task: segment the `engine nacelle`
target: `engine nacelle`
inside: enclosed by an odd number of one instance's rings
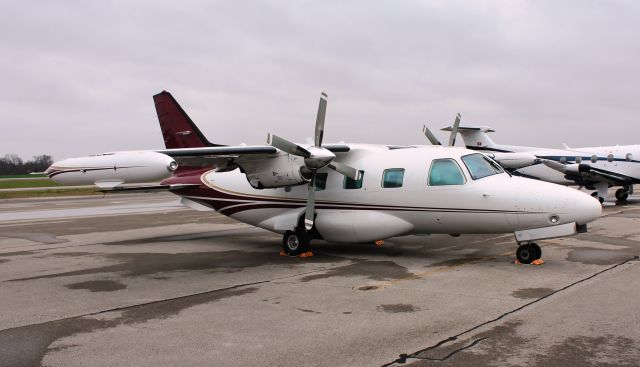
[[[251,160],[246,160],[239,164],[252,187],[260,189],[265,188],[273,188],[298,185],[308,182],[311,177],[305,177],[301,169],[306,167],[302,158],[286,154],[274,157]]]
[[[540,160],[534,155],[528,153],[518,152],[498,152],[486,154],[491,157],[497,161],[503,166],[510,169],[518,169],[530,166],[534,164]]]
[[[150,151],[127,151],[123,152],[115,152],[75,158],[70,158],[55,162],[45,172],[49,178],[58,183],[65,185],[95,185],[103,188],[114,187],[123,183],[140,183],[160,181],[169,177],[178,166],[174,159],[164,154]]]

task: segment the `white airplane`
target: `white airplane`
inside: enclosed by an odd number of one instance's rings
[[[566,187],[513,176],[502,169],[500,165],[482,154],[464,148],[421,146],[394,146],[363,144],[322,144],[327,96],[321,95],[316,123],[314,145],[296,144],[274,135],[269,135],[267,146],[223,146],[210,143],[169,93],[165,91],[153,96],[167,149],[139,152],[117,152],[56,162],[47,171],[52,180],[69,184],[101,183],[115,191],[122,189],[120,183],[147,181],[155,174],[168,177],[158,185],[141,187],[165,189],[181,197],[182,204],[198,210],[213,210],[242,222],[283,234],[283,251],[289,255],[309,254],[310,240],[318,239],[335,242],[380,242],[392,237],[416,234],[448,234],[515,233],[518,259],[523,264],[540,259],[541,251],[535,240],[570,235],[586,231],[586,224],[598,218],[602,210],[598,202],[588,195]],[[149,173],[138,179],[127,174],[137,170],[137,164]]]
[[[640,161],[633,159],[640,156],[640,145],[570,148],[565,145],[565,149],[551,149],[523,146],[501,145],[495,143],[487,134],[495,131],[485,125],[477,127],[458,127],[458,131],[462,136],[467,148],[488,154],[502,164],[515,169],[513,173],[528,177],[565,185],[579,185],[591,190],[597,190],[591,195],[604,202],[609,187],[622,187],[615,192],[616,199],[624,202],[633,191],[633,185],[640,182]],[[452,131],[449,126],[442,131]]]

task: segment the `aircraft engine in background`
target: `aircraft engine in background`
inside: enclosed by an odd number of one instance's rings
[[[518,169],[530,166],[540,162],[541,160],[533,154],[522,152],[482,152],[486,155],[496,160],[504,167],[510,169]]]
[[[123,151],[82,157],[70,158],[55,162],[45,171],[46,175],[55,182],[66,185],[95,185],[101,188],[113,188],[124,183],[138,183],[155,182],[168,178],[179,167],[174,159],[164,154],[151,151]]]

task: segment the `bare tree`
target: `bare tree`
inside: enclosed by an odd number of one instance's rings
[[[32,172],[41,172],[45,170],[54,162],[50,155],[42,155],[34,156],[32,160],[25,162],[18,156],[15,154],[11,153],[6,155],[2,158],[0,158],[0,175],[25,174]]]

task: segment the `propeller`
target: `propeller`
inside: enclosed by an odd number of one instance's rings
[[[328,95],[322,91],[320,98],[315,127],[314,146],[308,147],[304,147],[289,141],[276,135],[269,134],[267,140],[268,144],[277,148],[291,155],[303,157],[305,165],[302,169],[306,170],[305,176],[309,175],[310,179],[308,185],[308,193],[305,214],[305,227],[307,231],[312,229],[314,224],[315,202],[315,182],[317,170],[328,167],[351,179],[356,180],[360,179],[360,172],[354,168],[342,163],[334,162],[335,154],[327,149],[322,147]]]
[[[428,128],[426,125],[423,125],[423,132],[432,145],[442,145],[442,144]]]
[[[455,145],[457,133],[461,119],[461,115],[458,113],[455,120],[453,125],[451,127],[443,128],[442,131],[451,131],[447,147],[451,147]],[[423,125],[423,132],[432,145],[443,145],[428,128],[426,125]]]
[[[461,118],[461,115],[458,113],[452,128],[448,146],[451,147],[455,145],[457,133]]]

